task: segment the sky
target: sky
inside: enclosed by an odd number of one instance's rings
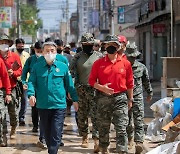
[[[65,12],[66,4],[66,0],[37,0],[37,6],[40,11],[38,16],[43,20],[43,28],[46,29],[59,29],[61,19],[63,21],[65,21],[65,18],[63,18],[63,7]],[[77,11],[77,0],[69,0],[69,17],[72,15],[70,14]]]

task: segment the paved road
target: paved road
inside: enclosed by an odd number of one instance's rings
[[[12,140],[9,139],[9,133],[8,136],[8,147],[2,148],[1,146],[0,150],[0,154],[37,154],[35,153],[42,154],[47,154],[47,150],[43,150],[37,147],[36,144],[38,140],[38,133],[34,133],[30,130],[32,130],[31,117],[31,109],[29,106],[28,109],[26,117],[26,126],[22,127],[18,127],[16,139]],[[65,122],[68,126],[64,127],[64,131],[63,140],[65,144],[65,147],[60,148],[59,153],[60,154],[71,154],[69,153],[78,154],[89,154],[93,153],[93,142],[91,138],[91,132],[89,136],[90,140],[89,149],[85,149],[80,147],[81,142],[81,138],[78,136],[77,129],[74,116],[74,113],[72,112],[73,113],[70,117],[66,117]],[[148,124],[152,119],[152,113],[149,108],[149,106],[153,103],[149,104],[145,103],[145,123]],[[159,88],[160,90],[160,84],[158,83],[153,83],[153,85],[155,93],[154,98],[152,102],[154,102],[160,98],[160,93]],[[115,153],[115,140],[114,142],[115,132],[113,131],[112,130],[110,135],[111,137],[110,151],[111,153]],[[144,145],[148,151],[158,145],[156,144],[152,144],[145,141]],[[128,152],[134,153],[134,150]],[[10,132],[10,128],[9,126],[9,130]]]

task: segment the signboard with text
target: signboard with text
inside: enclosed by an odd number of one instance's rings
[[[123,7],[118,7],[118,24],[124,23],[125,21],[124,12],[125,14],[125,8]]]
[[[15,0],[0,0],[0,7],[13,7],[14,1]]]
[[[12,26],[11,11],[11,7],[0,7],[0,28],[11,28]]]
[[[166,29],[166,25],[164,24],[153,24],[153,28],[152,26],[153,30],[153,33],[157,34],[158,33],[164,33]]]

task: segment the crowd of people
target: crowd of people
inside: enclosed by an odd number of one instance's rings
[[[25,43],[23,39],[19,38],[15,40],[16,49],[11,52],[10,48],[13,44],[13,40],[3,33],[0,37],[0,147],[7,147],[7,127],[6,114],[9,114],[11,130],[10,133],[10,139],[16,138],[16,130],[17,126],[26,126],[25,118],[28,101],[32,108],[32,116],[33,132],[40,132],[37,146],[43,148],[48,148],[48,154],[57,154],[60,146],[65,146],[62,141],[63,135],[63,128],[66,115],[71,115],[71,106],[74,105],[75,115],[79,135],[83,138],[81,146],[88,149],[89,138],[88,140],[89,126],[88,118],[91,118],[92,126],[92,138],[94,142],[94,153],[110,154],[108,148],[110,142],[109,137],[110,127],[113,123],[116,133],[116,152],[120,154],[125,154],[135,145],[135,153],[139,154],[143,152],[144,132],[143,120],[144,116],[143,87],[147,94],[147,102],[151,101],[153,93],[147,69],[145,65],[135,59],[141,54],[134,43],[129,42],[125,36],[119,35],[107,35],[104,41],[97,40],[91,33],[85,33],[81,38],[80,47],[76,48],[74,43],[64,45],[62,40],[58,39],[54,40],[46,39],[45,42],[37,41],[34,45],[34,52],[29,53],[24,50]]]

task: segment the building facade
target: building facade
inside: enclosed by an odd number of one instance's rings
[[[98,37],[99,33],[99,0],[77,0],[78,17],[79,29],[79,40],[83,34],[83,33],[88,32],[92,33],[96,36],[94,37]]]
[[[138,23],[136,24],[137,38],[137,44],[143,56],[143,61],[144,63],[147,67],[150,74],[150,78],[155,80],[159,80],[160,82],[162,75],[162,61],[161,57],[165,57],[170,56],[171,52],[170,50],[171,48],[170,43],[171,45],[171,37],[170,39],[171,33],[170,25],[171,23],[171,2],[168,0],[149,0],[147,1],[141,1],[140,6],[139,4],[138,19]]]
[[[179,44],[180,40],[180,0],[176,0],[172,1],[174,2],[173,6],[174,12],[174,56],[180,57],[180,42]]]

